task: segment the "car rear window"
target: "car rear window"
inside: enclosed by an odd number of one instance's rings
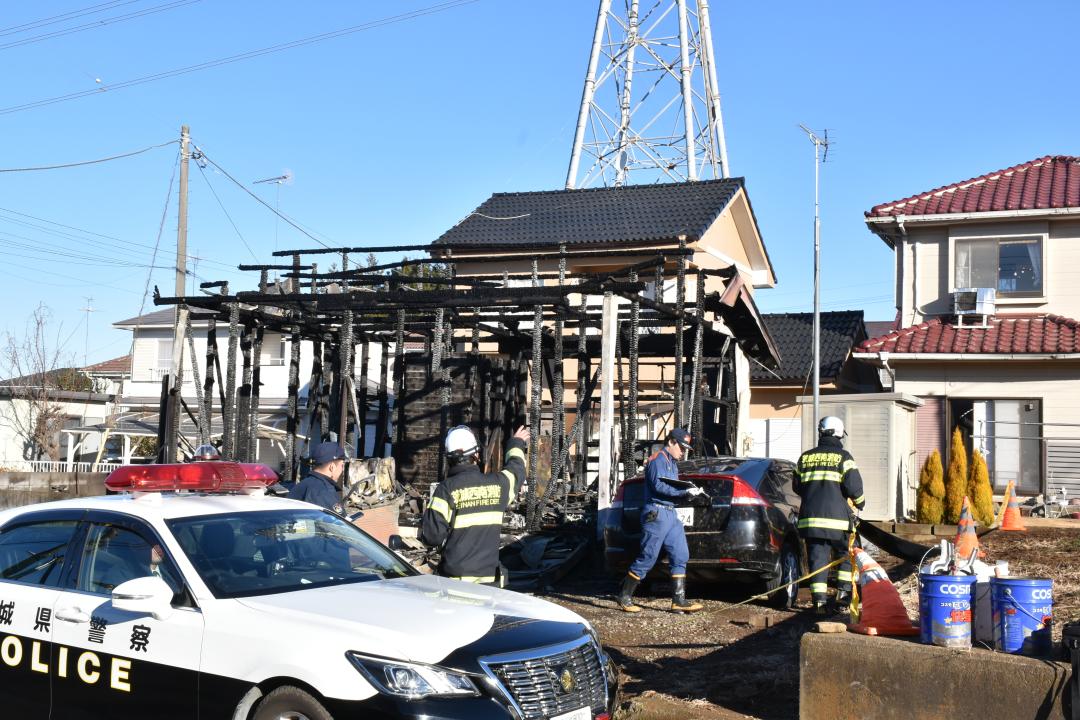
[[[169,520],[167,524],[185,553],[215,597],[230,598],[293,591],[319,587],[408,576],[416,573],[383,546],[343,519],[324,510],[282,510],[231,513]]]

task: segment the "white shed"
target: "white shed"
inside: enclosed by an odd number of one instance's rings
[[[842,418],[847,432],[845,447],[854,457],[863,478],[866,504],[861,517],[871,520],[895,520],[913,516],[920,469],[917,464],[915,410],[923,404],[919,398],[901,393],[867,393],[863,394],[824,395],[820,396],[820,412],[822,417],[830,415]],[[812,396],[801,396],[796,399],[802,404],[802,446],[809,449],[816,444],[816,429],[813,425]]]

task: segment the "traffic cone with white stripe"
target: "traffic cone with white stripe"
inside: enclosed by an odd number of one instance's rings
[[[1013,484],[1010,482],[1007,492],[1007,503],[999,529],[1003,531],[1026,531],[1026,527],[1024,526]]]
[[[971,513],[969,499],[965,496],[963,502],[960,519],[957,528],[957,533],[954,543],[957,561],[969,559],[973,551],[978,551],[982,555],[978,538],[975,529],[975,522]]]
[[[858,571],[861,599],[861,607],[859,622],[848,626],[849,631],[870,635],[909,636],[919,635],[920,630],[919,625],[912,623],[897,590],[879,564],[862,548],[854,548],[854,556]]]

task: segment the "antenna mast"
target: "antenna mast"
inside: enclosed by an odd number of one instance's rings
[[[729,172],[709,12],[709,0],[649,0],[643,15],[640,0],[600,0],[566,183],[567,190],[592,185],[621,186],[632,179],[637,182],[682,181],[728,177]]]
[[[820,319],[820,217],[819,194],[819,168],[827,157],[829,145],[828,129],[820,136],[805,126],[800,124],[800,128],[806,133],[814,146],[815,167],[814,226],[814,246],[813,315],[813,427],[816,434],[820,417],[820,346],[821,342]]]

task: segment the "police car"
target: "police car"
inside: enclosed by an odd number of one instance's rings
[[[614,702],[616,672],[587,622],[569,610],[522,594],[425,575],[341,517],[306,503],[264,495],[275,473],[260,465],[208,462],[183,465],[127,466],[114,471],[105,484],[119,495],[54,502],[0,512],[0,712],[3,718],[110,719],[334,720],[392,718],[606,720]]]

